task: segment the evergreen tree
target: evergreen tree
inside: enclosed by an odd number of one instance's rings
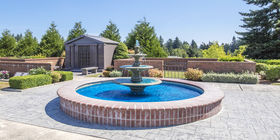
[[[162,36],[159,37],[160,46],[163,47],[164,45],[164,38],[163,40]]]
[[[170,54],[171,54],[173,47],[173,40],[172,39],[168,39],[168,40],[165,44],[165,46],[167,49],[169,53]]]
[[[67,36],[67,41],[68,41],[75,38],[85,34],[86,33],[86,29],[82,28],[82,23],[80,22],[76,22],[73,28],[73,30],[72,28],[69,32],[68,38]]]
[[[100,36],[110,39],[114,41],[120,42],[121,38],[120,33],[119,35],[119,30],[116,25],[117,24],[115,24],[111,21],[109,21],[109,25],[107,25],[105,30],[100,34]]]
[[[61,56],[61,54],[64,49],[64,40],[62,36],[61,36],[56,28],[56,25],[53,23],[52,22],[49,28],[43,36],[41,40],[40,45],[39,53],[48,57],[57,57]]]
[[[192,39],[191,44],[189,50],[187,52],[189,57],[201,57],[202,56],[201,52],[198,48],[197,43],[193,40]]]
[[[154,30],[154,27],[150,26],[150,23],[146,21],[145,17],[143,21],[138,21],[138,24],[135,25],[135,27],[126,39],[126,44],[128,47],[129,48],[134,48],[134,47],[136,40],[138,40],[140,44],[141,48],[140,48],[143,53],[147,54],[148,57],[167,57],[167,55],[166,53],[160,45],[160,43],[158,39]]]
[[[127,46],[123,43],[121,41],[121,44],[120,42],[116,48],[114,55],[114,59],[124,59],[128,58],[128,50]]]
[[[175,49],[180,48],[182,47],[182,43],[178,37],[176,37],[173,43],[173,47],[171,48]]]
[[[237,34],[241,35],[241,39],[247,46],[245,53],[251,58],[266,59],[273,58],[275,59],[280,58],[280,4],[280,0],[244,0],[247,4],[251,4],[259,7],[260,9],[255,10],[251,10],[247,13],[239,13],[243,16],[243,20],[244,24],[240,26],[247,30],[244,32],[237,32]]]
[[[18,43],[23,37],[21,33],[19,34],[18,34],[15,36],[14,37]]]
[[[195,49],[199,48],[198,47],[197,43],[193,40],[191,42],[191,48]]]
[[[16,55],[19,56],[29,56],[36,55],[38,51],[38,42],[36,38],[34,37],[33,36],[31,31],[30,30],[26,30],[24,37],[21,39],[20,40],[16,49],[15,50]]]
[[[4,30],[2,33],[2,37],[0,39],[0,56],[2,57],[9,56],[13,56],[14,54],[14,49],[15,49],[17,45],[16,40],[12,34],[11,34],[9,30]]]

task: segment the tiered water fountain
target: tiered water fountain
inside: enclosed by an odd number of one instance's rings
[[[128,127],[152,127],[176,125],[192,122],[212,116],[221,110],[221,102],[224,96],[223,92],[218,88],[214,88],[207,85],[185,80],[175,79],[168,79],[162,78],[161,80],[153,78],[142,77],[140,73],[154,67],[147,65],[141,65],[139,59],[146,55],[139,52],[139,44],[137,44],[135,50],[135,54],[129,55],[135,59],[134,65],[126,65],[121,67],[125,70],[130,70],[132,74],[131,78],[103,79],[86,79],[83,81],[76,81],[64,86],[57,91],[57,93],[60,98],[60,107],[66,114],[83,121],[99,124]]]
[[[138,41],[136,41],[135,52],[135,54],[129,54],[129,56],[134,58],[135,61],[134,61],[133,65],[126,65],[119,67],[121,68],[132,72],[132,74],[131,78],[121,78],[114,80],[116,83],[130,87],[132,93],[137,94],[143,94],[144,89],[148,86],[157,85],[161,83],[161,80],[153,78],[142,78],[142,72],[146,71],[153,68],[153,66],[147,65],[141,65],[140,61],[138,60],[142,57],[144,57],[147,55],[145,54],[140,53],[140,47]]]

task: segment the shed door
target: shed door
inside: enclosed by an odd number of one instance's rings
[[[79,65],[80,69],[81,68],[90,66],[90,47],[88,46],[79,46],[78,49],[78,55],[79,61],[78,59]]]

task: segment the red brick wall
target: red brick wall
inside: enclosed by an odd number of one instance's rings
[[[25,62],[40,63],[51,63],[51,64],[54,69],[55,66],[59,66],[62,67],[64,63],[64,58],[62,57],[50,57],[44,58],[28,59],[20,59],[5,57],[1,57],[0,59],[0,63],[1,61],[10,62]]]
[[[217,61],[217,59],[193,59],[173,58],[148,58],[144,61],[141,61],[141,64],[146,65],[151,65],[161,70],[165,69],[166,70],[175,70],[183,71],[187,69],[188,68],[197,68],[203,70],[204,72],[208,72],[211,71],[221,73],[232,72],[239,73],[247,71],[254,72],[255,72],[256,67],[256,63],[251,61],[245,60],[245,62],[225,62]],[[130,65],[135,61],[132,59],[122,59],[118,60],[114,60],[114,68],[120,70],[118,66],[126,65]]]
[[[53,70],[53,68],[51,64],[49,63],[42,63],[26,62],[17,62],[9,61],[11,62],[7,61],[0,61],[0,70],[5,70],[9,71],[10,75],[12,76],[17,72],[28,72],[30,69],[35,68],[42,67],[46,69],[47,70]]]
[[[13,75],[17,72],[28,72],[30,69],[35,68],[42,67],[48,70],[54,70],[55,68],[55,66],[59,66],[61,69],[64,63],[64,58],[62,57],[50,57],[46,58],[30,59],[16,59],[7,57],[3,57],[1,58],[0,59],[0,70],[5,70],[9,71],[11,75]]]

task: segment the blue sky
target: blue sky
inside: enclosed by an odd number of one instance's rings
[[[53,21],[57,24],[57,28],[64,38],[66,38],[70,29],[72,28],[75,22],[82,21],[83,26],[87,29],[87,34],[99,35],[105,28],[109,20],[111,20],[119,27],[122,40],[124,40],[128,33],[133,29],[135,24],[144,17],[154,26],[157,34],[163,36],[165,42],[169,37],[174,39],[177,35],[181,40],[185,40],[189,42],[193,39],[199,43],[211,41],[230,42],[236,31],[243,31],[243,29],[238,26],[242,24],[241,17],[238,12],[242,11],[245,12],[252,8],[242,0],[137,0],[65,0],[0,0],[0,29],[1,33],[5,29],[9,29],[13,34],[24,33],[26,29],[30,29],[39,40],[43,34],[44,34],[52,21]]]

